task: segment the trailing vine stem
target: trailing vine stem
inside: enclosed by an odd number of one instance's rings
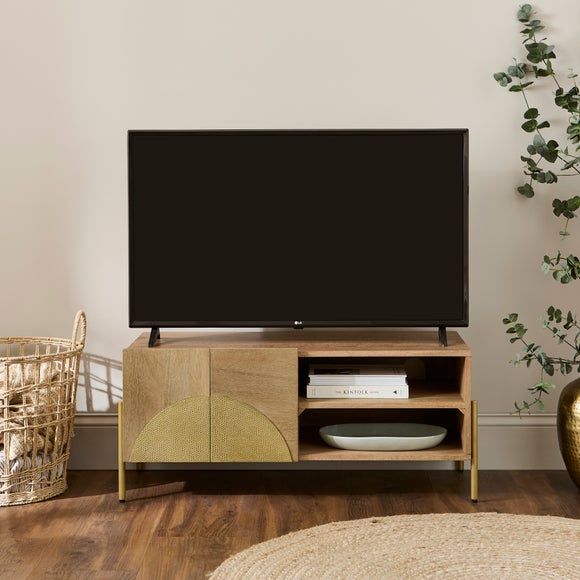
[[[533,109],[530,105],[526,94],[527,88],[523,84],[519,78],[518,83],[520,87],[520,92],[521,92],[526,106],[526,110]],[[558,159],[566,163],[567,161],[564,156],[575,158],[573,155],[562,153],[564,152],[558,152]],[[535,131],[538,136],[545,141],[545,139],[540,130],[538,126],[536,126]],[[554,71],[550,76],[552,77],[556,84],[558,88],[562,88],[558,82]],[[574,165],[569,168],[574,171],[576,175],[580,175],[580,170]],[[572,174],[555,174],[558,176],[573,176]],[[539,164],[542,160],[542,156],[539,154],[539,159],[536,165],[539,166]],[[513,61],[517,63],[517,61],[514,57]],[[534,38],[535,41],[535,35]]]
[[[501,87],[509,87],[509,92],[521,92],[526,108],[523,115],[524,121],[521,127],[525,132],[533,135],[533,141],[527,148],[527,155],[522,155],[521,160],[525,163],[523,173],[529,179],[516,189],[525,198],[535,197],[535,183],[550,185],[558,183],[561,177],[580,177],[580,91],[576,80],[577,75],[571,71],[568,77],[572,82],[572,87],[567,90],[559,80],[552,63],[556,56],[553,45],[547,44],[546,38],[538,39],[537,34],[545,28],[530,4],[523,4],[518,11],[517,20],[525,26],[520,32],[524,38],[524,46],[527,52],[524,63],[513,58],[513,65],[493,75]],[[580,326],[575,315],[569,310],[565,315],[560,308],[548,306],[542,326],[561,344],[572,351],[570,357],[548,355],[541,346],[524,338],[529,330],[518,319],[518,313],[509,314],[503,321],[511,344],[517,343],[522,347],[512,362],[516,366],[523,363],[528,367],[536,363],[540,368],[540,377],[538,382],[528,388],[530,399],[514,403],[515,413],[530,412],[534,408],[544,409],[543,397],[556,388],[550,378],[557,372],[567,375],[573,372],[580,372]],[[558,142],[545,136],[542,130],[551,127],[549,120],[540,120],[540,111],[530,105],[528,88],[546,77],[551,77],[555,85],[554,102],[559,109],[568,113],[568,124],[565,135],[570,144],[562,148]],[[546,274],[551,274],[555,281],[565,284],[580,279],[580,260],[575,254],[558,251],[553,255],[544,255],[541,270]],[[571,220],[575,219],[580,208],[580,195],[574,195],[566,199],[553,198],[552,211],[556,217],[564,219],[564,227],[559,232],[562,240],[571,235],[568,229]],[[564,163],[559,171],[547,168],[545,163],[552,164],[559,162]],[[570,145],[575,146],[575,150],[570,150]]]
[[[546,375],[552,377],[557,371],[566,376],[574,371],[580,372],[580,326],[574,314],[569,311],[565,316],[560,309],[550,306],[546,312],[547,317],[544,321],[544,326],[560,344],[566,344],[573,352],[572,357],[552,356],[548,355],[540,345],[528,341],[524,338],[528,331],[524,325],[518,322],[518,313],[509,314],[503,321],[508,327],[506,333],[513,335],[510,339],[511,344],[520,342],[522,349],[511,362],[516,366],[525,363],[527,367],[536,362],[541,368],[540,380],[528,388],[533,398],[520,403],[514,402],[515,412],[520,414],[524,411],[530,413],[534,407],[544,409],[543,396],[550,393],[555,387],[555,383],[546,381]],[[571,330],[574,336],[570,337]]]

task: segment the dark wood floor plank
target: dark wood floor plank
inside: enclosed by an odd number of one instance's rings
[[[0,577],[12,580],[46,578],[93,578],[117,580],[172,578],[203,578],[230,555],[260,542],[294,531],[334,521],[410,513],[429,513],[494,511],[580,518],[580,494],[566,473],[561,471],[480,471],[480,502],[474,505],[469,498],[469,472],[437,471],[208,471],[181,472],[142,471],[128,473],[128,501],[122,505],[116,499],[116,472],[70,472],[69,490],[61,496],[43,503],[0,509]]]

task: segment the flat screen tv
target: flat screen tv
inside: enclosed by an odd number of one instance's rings
[[[468,131],[464,129],[436,130],[262,130],[130,131],[128,135],[129,215],[129,307],[131,327],[182,327],[467,326],[468,316]]]

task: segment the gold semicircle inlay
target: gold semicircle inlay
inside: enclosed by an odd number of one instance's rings
[[[136,439],[132,449],[129,461],[134,462],[207,462],[210,458],[210,430],[209,426],[210,404],[208,396],[194,396],[179,401],[165,408],[153,417],[145,426]]]
[[[293,460],[287,443],[280,431],[270,419],[254,407],[224,395],[211,395],[211,462],[289,462]]]

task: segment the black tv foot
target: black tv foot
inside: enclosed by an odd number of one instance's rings
[[[438,337],[439,341],[442,346],[447,347],[448,345],[446,327],[441,325],[438,329]]]
[[[152,327],[151,330],[149,339],[148,344],[149,347],[154,347],[156,344],[160,339],[160,332],[159,327]]]

